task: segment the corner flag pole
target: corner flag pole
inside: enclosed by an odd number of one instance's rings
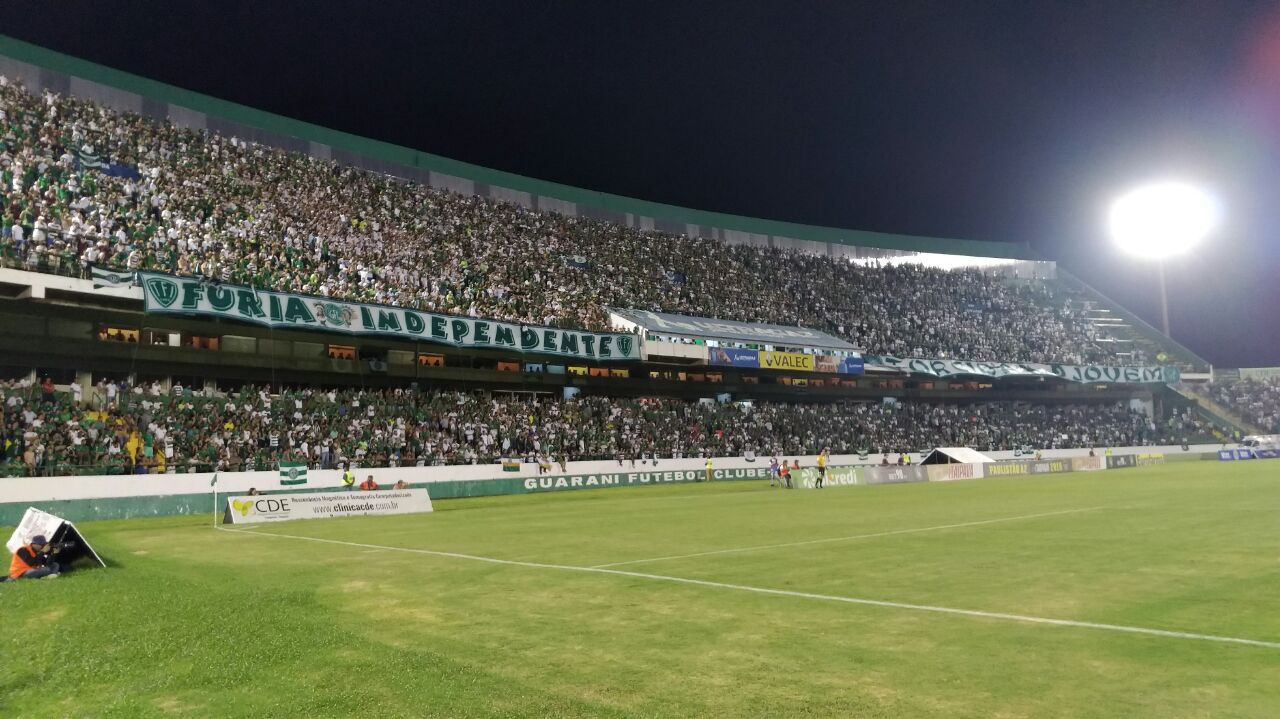
[[[211,481],[211,486],[213,489],[213,501],[212,524],[213,528],[217,529],[217,508],[218,510],[216,485],[217,481],[217,474],[215,473]]]

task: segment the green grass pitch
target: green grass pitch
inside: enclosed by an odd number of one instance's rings
[[[1193,462],[1089,474],[784,492],[758,482],[600,490],[437,502],[435,514],[280,523],[244,532],[214,531],[209,516],[84,523],[80,528],[114,566],[52,580],[0,585],[0,717],[574,717],[1277,717],[1280,709],[1280,462],[1225,463]],[[1209,636],[1174,636],[943,611],[958,610]],[[1262,645],[1215,641],[1212,636],[1256,640]]]

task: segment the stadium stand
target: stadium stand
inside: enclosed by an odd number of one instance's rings
[[[750,406],[669,399],[627,399],[596,396],[565,400],[510,393],[298,388],[272,393],[264,386],[247,385],[225,395],[177,387],[165,393],[158,383],[98,387],[82,399],[53,387],[52,383],[3,382],[0,474],[10,476],[149,473],[273,468],[278,461],[301,461],[320,469],[351,461],[366,467],[491,463],[502,457],[531,458],[539,454],[572,459],[647,459],[755,454],[812,455],[826,447],[836,454],[917,451],[937,446],[969,446],[983,450],[1172,444],[1203,435],[1204,428],[1190,414],[1157,422],[1122,403],[1062,404],[995,402],[961,404],[913,401],[812,404],[757,402]]]
[[[192,131],[50,92],[36,97],[14,82],[0,84],[0,252],[5,266],[87,278],[91,266],[164,271],[262,287],[504,320],[606,330],[606,307],[614,306],[813,327],[835,334],[872,353],[985,361],[1140,365],[1148,359],[1141,350],[1118,355],[1088,316],[1089,305],[1051,281],[1014,280],[986,271],[853,264],[844,259],[651,232],[444,191],[212,133]]]
[[[353,157],[299,152],[298,144],[266,145],[58,94],[0,77],[0,266],[31,273],[88,279],[92,269],[150,270],[295,293],[555,327],[610,330],[609,308],[626,308],[812,328],[843,338],[868,354],[988,362],[1197,366],[1199,360],[1069,275],[889,264],[894,251],[865,257],[709,237],[556,211],[553,203],[507,202],[503,193],[466,194],[357,167]],[[501,457],[567,456],[571,460],[790,455],[921,451],[937,446],[969,446],[985,451],[1174,444],[1211,438],[1215,431],[1195,405],[1157,385],[1065,387],[1037,379],[912,378],[909,373],[817,380],[742,372],[720,375],[660,361],[617,369],[460,353],[445,357],[430,345],[399,345],[246,329],[202,320],[142,320],[135,306],[79,290],[42,303],[11,283],[4,331],[28,338],[0,375],[4,400],[0,476],[262,469],[298,459],[324,469],[348,460],[367,467],[493,463]],[[586,394],[561,400],[561,388],[577,384]],[[39,384],[45,366],[60,378]],[[180,374],[190,386],[169,388]]]
[[[1248,378],[1222,381],[1216,380],[1206,387],[1199,389],[1213,400],[1225,406],[1248,422],[1268,433],[1280,433],[1280,377],[1270,377]]]

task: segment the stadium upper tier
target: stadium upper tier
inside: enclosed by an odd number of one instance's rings
[[[593,329],[606,329],[608,305],[813,327],[835,334],[872,353],[991,361],[1132,364],[1145,360],[1103,348],[1081,308],[1053,283],[1017,281],[971,269],[950,271],[912,266],[866,266],[835,258],[651,232],[430,188],[299,154],[164,124],[73,98],[34,96],[14,82],[0,87],[0,240],[7,265],[35,271],[86,276],[89,265],[161,270],[277,289],[513,321]]]
[[[752,406],[659,399],[628,399],[592,396],[569,399],[454,391],[289,389],[273,394],[266,387],[247,385],[234,392],[214,395],[178,387],[166,394],[157,385],[109,386],[101,383],[84,399],[29,382],[0,382],[4,418],[0,430],[0,475],[52,475],[274,468],[279,461],[304,461],[319,468],[350,460],[366,467],[490,463],[504,456],[566,455],[572,460],[657,457],[736,456],[752,450],[759,456],[809,457],[826,447],[834,453],[919,451],[938,446],[971,446],[981,450],[1165,444],[1208,437],[1210,429],[1186,413],[1155,421],[1122,403],[1046,404],[1003,402],[952,404],[907,401],[892,405],[875,402],[820,404],[756,403]]]

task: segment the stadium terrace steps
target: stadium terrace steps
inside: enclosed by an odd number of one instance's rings
[[[1119,342],[1130,343],[1133,348],[1141,350],[1152,360],[1162,353],[1167,354],[1172,364],[1179,366],[1184,372],[1210,372],[1211,364],[1206,360],[1125,309],[1119,304],[1059,266],[1058,271],[1058,281],[1089,307],[1088,316],[1101,335],[1109,335]]]

